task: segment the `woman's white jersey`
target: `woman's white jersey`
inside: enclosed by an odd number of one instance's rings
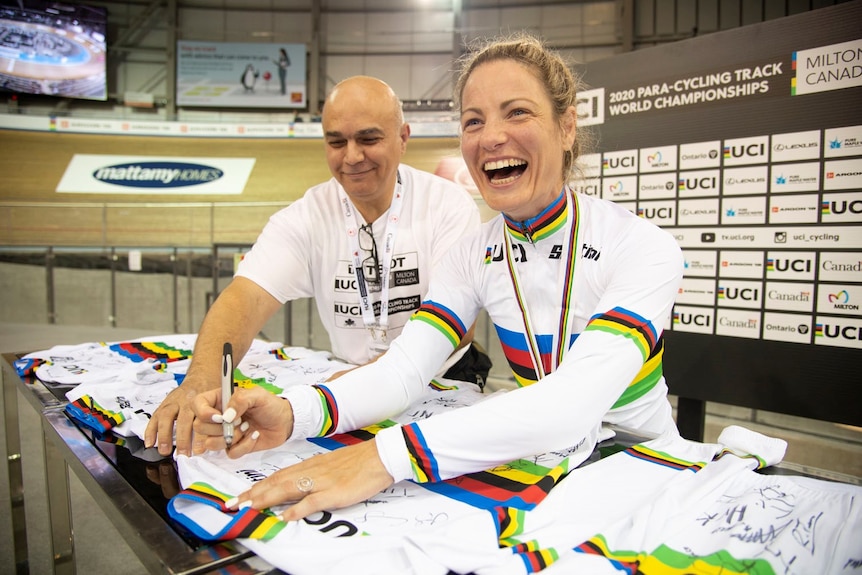
[[[668,321],[684,268],[681,250],[669,233],[611,202],[565,191],[543,212],[528,222],[514,222],[501,215],[483,225],[480,233],[457,243],[436,271],[427,297],[388,352],[372,365],[325,385],[289,391],[295,414],[294,437],[325,435],[369,425],[401,411],[424,390],[424,385],[485,307],[496,329],[515,378],[522,387],[508,393],[494,395],[476,405],[405,426],[381,431],[376,440],[381,458],[395,480],[436,481],[483,469],[523,457],[594,440],[602,421],[654,433],[676,433],[662,370],[662,329]]]

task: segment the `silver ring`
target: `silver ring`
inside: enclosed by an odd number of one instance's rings
[[[304,476],[299,478],[295,481],[295,485],[297,489],[300,493],[307,494],[312,492],[314,485],[314,481],[310,477]]]

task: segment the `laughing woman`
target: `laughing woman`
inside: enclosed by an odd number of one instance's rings
[[[283,519],[296,520],[320,510],[345,506],[364,500],[398,480],[439,481],[582,442],[591,449],[603,421],[654,434],[677,434],[662,372],[662,328],[668,318],[682,276],[683,262],[680,249],[669,234],[611,202],[573,193],[566,183],[573,177],[579,149],[575,105],[577,82],[563,60],[533,37],[521,36],[489,42],[464,57],[455,92],[460,111],[462,155],[486,203],[502,214],[485,224],[480,233],[454,246],[432,282],[427,298],[392,346],[377,362],[353,371],[328,385],[292,388],[286,401],[261,390],[238,390],[225,413],[226,420],[240,414],[248,426],[227,452],[232,457],[280,445],[284,440],[334,434],[370,425],[397,414],[423,393],[426,385],[484,307],[494,324],[519,388],[474,405],[405,426],[382,429],[373,440],[315,457],[276,473],[230,502],[263,508],[294,500]],[[195,398],[196,433],[207,435],[206,449],[224,449],[220,425],[204,422],[221,421],[219,393],[210,391]]]

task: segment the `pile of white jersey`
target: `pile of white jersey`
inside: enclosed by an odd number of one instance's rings
[[[65,394],[67,401],[66,412],[78,422],[99,433],[111,432],[126,437],[135,436],[142,439],[149,418],[165,397],[182,382],[191,360],[196,339],[196,334],[173,334],[119,342],[92,342],[75,345],[64,345],[27,354],[15,362],[16,371],[23,377],[35,377],[48,385],[72,387]],[[331,353],[254,339],[249,350],[235,368],[234,379],[239,387],[260,386],[278,395],[293,385],[308,385],[321,383],[334,373],[354,366],[333,359]]]
[[[223,503],[269,475],[324,450],[374,436],[375,427],[322,440],[289,442],[278,448],[230,460],[222,452],[177,459],[183,491],[169,502],[169,515],[205,541],[236,539],[278,568],[293,575],[329,573],[374,574],[510,574],[541,573],[640,574],[788,575],[862,573],[862,487],[797,476],[761,474],[757,470],[780,462],[787,443],[735,426],[726,428],[714,445],[663,437],[626,448],[569,471],[570,463],[584,459],[572,453],[545,454],[495,469],[434,484],[399,482],[364,502],[285,523],[275,518],[282,509],[229,511]],[[434,392],[395,420],[401,423],[438,411],[443,405],[456,408],[482,398],[470,390]]]
[[[528,573],[778,575],[862,573],[862,487],[799,476],[758,472],[783,460],[786,443],[737,426],[727,427],[714,444],[662,437],[625,448],[606,440],[612,432],[589,438],[561,451],[539,454],[484,471],[424,485],[403,480],[361,503],[286,523],[275,518],[283,508],[229,511],[223,503],[273,473],[316,454],[370,439],[383,428],[410,423],[486,400],[490,396],[463,382],[437,380],[403,413],[363,429],[322,438],[287,442],[278,448],[230,460],[222,451],[176,459],[183,491],[171,499],[168,510],[172,519],[204,541],[238,540],[274,566],[293,575],[328,573],[375,574],[523,574]],[[148,419],[163,398],[183,380],[194,347],[195,335],[169,335],[138,341],[61,346],[27,355],[15,363],[19,373],[56,385],[69,386],[67,413],[92,428],[141,438]],[[319,385],[335,372],[351,367],[323,352],[256,340],[234,372],[239,386],[259,385],[279,395],[294,385]]]

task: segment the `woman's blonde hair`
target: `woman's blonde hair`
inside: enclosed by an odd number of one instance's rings
[[[576,97],[581,85],[561,55],[547,46],[543,41],[527,33],[521,32],[506,37],[490,39],[479,39],[468,45],[468,52],[458,60],[458,71],[454,92],[454,101],[456,109],[461,110],[463,91],[466,83],[474,70],[483,64],[498,60],[513,60],[523,65],[534,73],[538,80],[542,83],[553,106],[556,118],[560,121],[567,108],[576,105]],[[568,181],[577,169],[576,162],[587,141],[589,135],[587,131],[578,128],[572,147],[564,152],[563,165],[563,181]]]

